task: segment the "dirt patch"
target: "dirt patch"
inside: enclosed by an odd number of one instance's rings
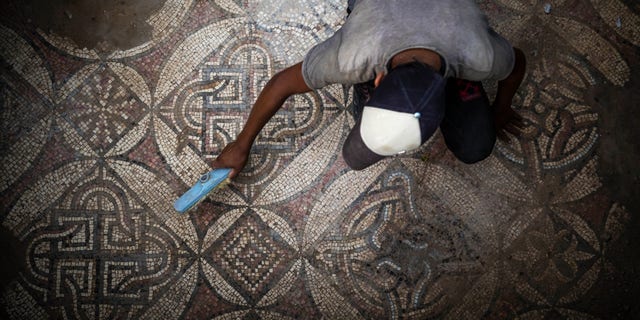
[[[598,112],[600,116],[600,142],[598,150],[598,154],[601,160],[599,170],[605,186],[611,194],[613,199],[623,204],[632,212],[640,212],[640,145],[639,141],[640,135],[640,126],[637,121],[640,117],[640,111],[638,103],[640,99],[640,94],[637,90],[640,86],[640,79],[633,79],[623,88],[615,87],[601,88],[595,91],[589,99],[593,99],[601,108]]]
[[[607,258],[616,266],[616,274],[605,274],[596,294],[603,310],[614,312],[616,318],[636,317],[640,309],[635,301],[640,291],[640,280],[637,276],[640,271],[640,251],[636,249],[640,239],[640,215],[640,150],[640,126],[637,121],[640,117],[640,93],[637,88],[640,88],[640,78],[637,74],[637,70],[632,70],[630,81],[623,87],[608,86],[595,89],[585,98],[598,108],[600,141],[597,153],[600,159],[599,173],[606,191],[612,200],[626,207],[631,219],[626,225],[627,229],[617,242],[608,246]]]
[[[146,21],[154,12],[161,8],[165,0],[154,0],[134,1],[130,0],[112,1],[103,0],[91,1],[67,0],[28,0],[14,4],[25,21],[48,33],[52,32],[58,35],[69,38],[82,48],[95,49],[102,52],[109,52],[119,49],[123,50],[137,46],[149,40],[151,36],[152,28]]]

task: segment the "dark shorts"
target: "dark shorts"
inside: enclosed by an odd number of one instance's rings
[[[454,78],[450,78],[447,82],[446,89],[446,103],[445,114],[440,126],[445,142],[450,151],[462,162],[470,164],[483,160],[491,154],[496,140],[496,132],[494,122],[494,112],[486,93],[481,83]],[[373,81],[354,85],[353,103],[350,110],[356,121],[361,116],[362,110],[374,89]]]

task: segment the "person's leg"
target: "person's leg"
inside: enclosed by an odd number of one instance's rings
[[[470,164],[483,160],[491,154],[496,140],[496,132],[494,122],[494,111],[480,82],[475,82],[454,78],[450,78],[447,83],[446,90],[446,106],[445,115],[440,127],[446,144],[458,159],[465,163]]]

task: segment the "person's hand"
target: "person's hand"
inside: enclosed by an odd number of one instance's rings
[[[246,164],[249,156],[250,147],[244,147],[235,141],[230,143],[223,149],[221,153],[212,163],[212,168],[232,168],[229,178],[233,178],[239,174],[242,170]]]
[[[524,127],[524,119],[513,109],[509,106],[503,105],[495,105],[495,124],[497,137],[503,141],[508,141],[509,139],[507,133],[509,133],[517,137],[521,135],[523,131]]]

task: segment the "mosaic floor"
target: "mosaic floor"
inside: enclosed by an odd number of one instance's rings
[[[193,212],[180,216],[171,205],[209,166],[209,162],[238,134],[261,87],[278,71],[301,60],[308,48],[330,36],[344,22],[346,1],[166,0],[148,13],[145,40],[125,48],[110,45],[108,39],[86,49],[54,30],[40,29],[13,16],[19,3],[4,4],[0,29],[0,184],[3,274],[0,317],[15,319],[289,319],[432,318],[455,319],[557,319],[632,318],[640,312],[631,299],[638,291],[635,245],[638,173],[634,160],[619,160],[630,167],[614,165],[617,154],[638,155],[636,130],[611,130],[638,113],[640,8],[637,2],[617,0],[479,0],[496,30],[526,52],[530,68],[513,105],[526,120],[525,134],[497,144],[492,156],[477,165],[461,165],[446,149],[439,133],[414,154],[386,160],[362,172],[349,171],[339,152],[353,121],[345,108],[350,102],[350,88],[335,86],[290,99],[259,137],[246,171],[225,190],[211,196]],[[64,10],[69,23],[87,17]]]

